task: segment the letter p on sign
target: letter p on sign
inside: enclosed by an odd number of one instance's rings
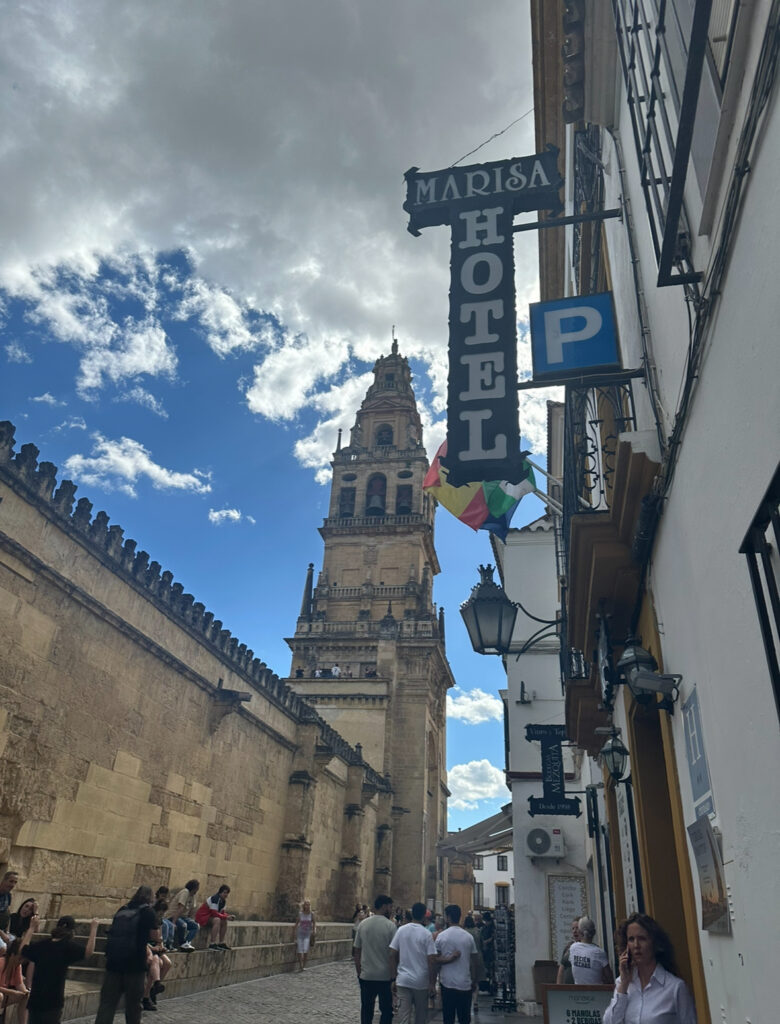
[[[605,370],[620,369],[620,361],[611,292],[586,296],[578,296],[530,305],[530,321],[534,380],[561,380]]]
[[[587,306],[577,306],[566,309],[544,312],[544,322],[547,360],[548,364],[563,364],[563,345],[588,340],[597,335],[602,326],[603,318],[597,309]],[[576,327],[579,321],[583,321],[583,326],[578,329]]]

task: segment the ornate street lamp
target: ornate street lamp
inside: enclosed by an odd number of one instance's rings
[[[519,606],[508,598],[503,589],[493,581],[494,565],[479,565],[480,582],[474,587],[468,600],[461,605],[460,611],[466,626],[473,649],[480,654],[505,654],[509,651]]]
[[[609,773],[615,782],[619,782],[623,780],[629,752],[619,737],[618,731],[616,729],[600,750],[600,754],[603,758]]]

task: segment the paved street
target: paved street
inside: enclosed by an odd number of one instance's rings
[[[305,1021],[314,1024],[344,1024],[359,1021],[359,991],[351,960],[337,963],[310,967],[304,972],[278,975],[168,1000],[160,996],[158,1013],[145,1013],[145,1024],[213,1024],[301,1024]],[[501,1024],[516,1019],[514,1014],[507,1017],[490,1011],[490,999],[483,995],[480,1016],[485,1024]],[[441,1011],[429,1015],[430,1024],[441,1022]],[[68,1024],[92,1024],[94,1017],[86,1017]],[[123,1013],[116,1016],[117,1024],[123,1024]],[[380,1018],[376,1012],[375,1023]]]

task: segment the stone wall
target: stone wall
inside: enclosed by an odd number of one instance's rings
[[[388,826],[379,813],[390,785],[301,698],[296,695],[179,584],[131,540],[83,498],[73,510],[75,487],[65,480],[55,492],[56,467],[37,461],[38,450],[28,444],[14,455],[12,424],[0,423],[0,871],[9,866],[21,872],[20,890],[40,896],[43,914],[106,915],[140,883],[178,885],[196,876],[207,893],[224,880],[232,886],[231,906],[243,916],[283,919],[305,895],[315,903],[322,918],[351,916],[355,891],[372,892],[377,838]],[[348,864],[346,884],[341,876],[342,861]]]

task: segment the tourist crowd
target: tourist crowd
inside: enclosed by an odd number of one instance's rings
[[[213,895],[198,903],[199,881],[193,878],[172,896],[168,887],[162,885],[153,895],[151,887],[140,886],[130,901],[118,910],[106,935],[105,972],[96,1024],[111,1024],[120,998],[125,998],[127,1024],[140,1022],[142,1010],[155,1012],[158,995],[165,990],[164,979],[173,964],[169,954],[175,951],[186,953],[194,950],[193,940],[200,929],[206,934],[208,948],[220,952],[231,949],[225,942],[228,921],[235,919],[225,909],[231,887],[222,884]],[[0,881],[0,1013],[8,1023],[7,1011],[14,1006],[17,1024],[59,1024],[63,1010],[66,975],[70,966],[91,957],[95,950],[98,920],[93,918],[85,944],[74,940],[76,921],[69,915],[60,917],[48,938],[37,936],[39,921],[37,900],[26,898],[13,913],[10,905],[19,874],[8,870]]]

